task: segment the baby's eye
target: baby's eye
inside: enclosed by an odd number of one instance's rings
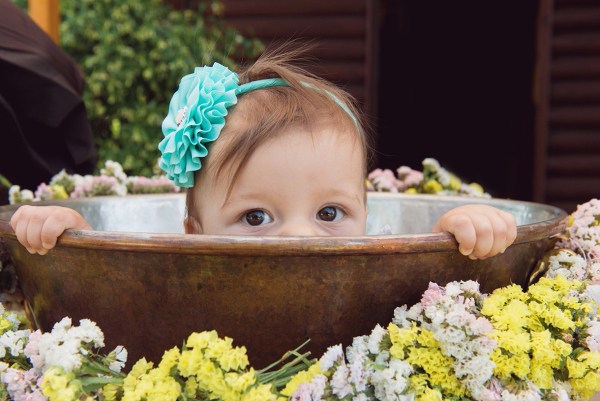
[[[270,223],[272,220],[271,216],[263,210],[253,210],[248,212],[242,217],[243,221],[252,226],[257,226]]]
[[[318,219],[323,220],[321,221],[331,222],[336,221],[343,217],[344,213],[340,208],[333,206],[327,206],[318,211],[317,215]]]

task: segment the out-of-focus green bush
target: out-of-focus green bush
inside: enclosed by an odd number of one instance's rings
[[[182,76],[192,72],[194,67],[217,62],[230,67],[236,66],[232,56],[254,58],[262,49],[262,45],[257,39],[248,39],[226,24],[221,16],[222,4],[214,0],[201,1],[197,10],[179,11],[159,0],[60,0],[61,15],[60,46],[83,68],[86,84],[84,98],[89,118],[97,143],[99,168],[107,160],[119,161],[128,174],[149,176],[153,173],[159,156],[157,145],[162,138],[161,123],[167,112],[169,101]],[[28,0],[13,0],[25,9]]]

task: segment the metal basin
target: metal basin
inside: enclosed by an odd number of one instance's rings
[[[369,193],[368,235],[360,237],[242,237],[181,234],[184,199],[182,194],[105,197],[43,203],[68,206],[80,211],[97,230],[69,231],[62,236],[56,248],[46,256],[30,255],[18,242],[8,222],[16,206],[0,206],[0,241],[10,254],[35,324],[43,330],[48,330],[65,315],[76,321],[85,317],[96,321],[106,334],[107,347],[124,344],[130,352],[128,367],[142,355],[156,362],[165,350],[178,345],[193,331],[216,329],[220,335],[232,337],[235,344],[246,346],[253,366],[260,368],[310,338],[308,348],[316,357],[334,344],[348,345],[355,336],[369,333],[376,324],[388,324],[396,306],[415,303],[431,281],[443,284],[455,280],[478,280],[485,293],[513,282],[526,286],[538,259],[554,244],[554,238],[566,225],[566,212],[548,205],[499,199],[479,199],[439,196]],[[473,261],[459,254],[454,239],[446,233],[428,233],[433,224],[445,211],[464,203],[486,203],[511,212],[518,220],[518,238],[505,253],[482,261]],[[376,235],[388,223],[394,235]]]

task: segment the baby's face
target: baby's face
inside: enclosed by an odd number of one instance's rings
[[[196,214],[199,218],[199,224],[195,228],[185,227],[188,232],[218,235],[342,236],[356,236],[365,234],[366,214],[364,178],[363,153],[358,143],[348,140],[348,136],[329,130],[312,135],[299,128],[295,128],[257,148],[245,166],[241,169],[228,197],[227,193],[230,183],[226,179],[217,180],[207,173],[196,189]]]

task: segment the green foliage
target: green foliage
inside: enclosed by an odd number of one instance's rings
[[[160,155],[157,146],[162,137],[161,124],[167,113],[169,101],[183,75],[191,73],[194,67],[217,62],[230,67],[235,67],[234,56],[253,58],[263,49],[259,40],[244,38],[239,32],[227,26],[221,16],[222,6],[220,2],[212,0],[201,1],[197,10],[178,11],[159,0],[61,0],[61,47],[82,67],[86,82],[84,97],[89,119],[95,136],[98,150],[98,169],[107,160],[119,161],[128,174],[150,176]],[[25,0],[15,0],[23,5]]]

